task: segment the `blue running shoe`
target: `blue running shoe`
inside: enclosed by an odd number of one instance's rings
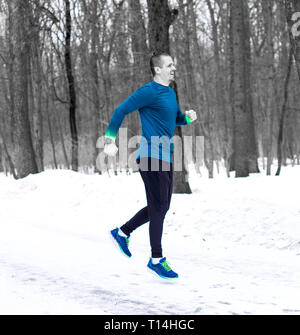
[[[172,270],[167,262],[165,257],[161,259],[158,264],[154,264],[153,265],[151,257],[150,259],[147,266],[148,266],[148,268],[155,272],[156,272],[156,274],[163,278],[167,279],[171,279],[178,278],[178,274],[176,273]]]
[[[119,235],[118,233],[119,229],[120,228],[116,228],[110,231],[110,232],[113,238],[114,242],[116,242],[118,245],[120,249],[127,257],[131,257],[132,256],[131,253],[128,248],[129,242],[129,235],[127,238]]]

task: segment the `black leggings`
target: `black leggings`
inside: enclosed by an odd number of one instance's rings
[[[150,241],[152,257],[162,257],[162,250],[161,243],[163,228],[163,224],[165,216],[169,208],[172,194],[173,184],[173,175],[172,164],[169,164],[169,168],[168,171],[163,171],[162,161],[159,161],[158,171],[151,171],[150,167],[147,172],[143,169],[139,168],[139,172],[143,180],[145,187],[147,202],[147,206],[142,209],[138,212],[127,222],[121,227],[121,230],[128,235],[135,229],[149,221],[150,221],[149,228]],[[150,158],[149,163],[150,165]]]

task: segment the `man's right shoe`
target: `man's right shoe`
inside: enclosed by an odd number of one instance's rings
[[[114,241],[115,242],[116,242],[123,254],[124,254],[128,257],[130,257],[132,256],[131,253],[128,248],[129,242],[129,235],[127,238],[119,235],[118,233],[119,229],[120,228],[116,228],[110,231],[110,232]]]
[[[153,265],[151,257],[150,259],[147,266],[149,269],[153,271],[159,276],[166,279],[171,279],[178,278],[178,274],[176,273],[172,270],[167,262],[165,257],[163,258],[161,258],[158,264],[154,264]]]

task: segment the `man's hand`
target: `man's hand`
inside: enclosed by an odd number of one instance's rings
[[[184,113],[190,118],[192,122],[196,120],[197,119],[197,115],[195,111],[193,110],[189,110]]]
[[[105,137],[104,139],[105,143],[104,149],[104,153],[108,155],[109,156],[115,156],[118,150],[118,148],[115,143],[115,140],[110,138]]]

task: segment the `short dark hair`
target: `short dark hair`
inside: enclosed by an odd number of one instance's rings
[[[150,67],[152,75],[155,76],[156,73],[154,67],[160,67],[161,65],[161,56],[170,56],[171,58],[171,55],[165,52],[158,51],[154,51],[151,56],[150,59]]]

